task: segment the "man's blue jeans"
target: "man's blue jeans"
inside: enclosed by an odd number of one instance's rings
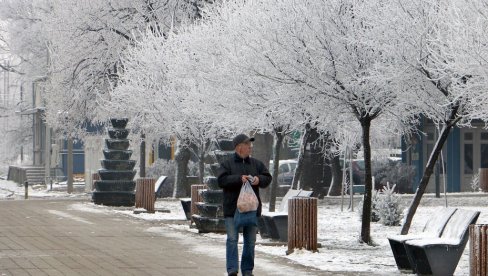
[[[238,272],[238,246],[239,232],[235,226],[233,217],[225,217],[225,223],[227,235],[226,246],[226,265],[228,273],[234,272]],[[243,229],[243,249],[241,261],[241,270],[243,275],[251,274],[254,267],[254,250],[256,238],[257,226],[244,226]]]

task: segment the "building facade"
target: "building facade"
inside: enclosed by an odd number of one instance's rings
[[[480,168],[488,168],[488,130],[483,128],[485,123],[479,122],[474,122],[472,128],[452,128],[447,140],[442,149],[442,153],[437,162],[437,167],[430,179],[426,192],[436,192],[436,189],[442,193],[445,185],[447,192],[464,192],[473,191],[472,184],[474,178],[476,178]],[[437,140],[440,131],[431,123],[427,122],[423,122],[420,128],[425,135],[415,135],[402,144],[402,158],[403,162],[415,167],[416,174],[413,193],[418,186],[431,153]]]

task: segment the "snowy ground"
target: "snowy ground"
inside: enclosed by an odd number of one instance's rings
[[[84,183],[78,182],[74,182],[74,192],[71,194],[67,194],[67,189],[66,182],[52,184],[52,190],[50,185],[47,186],[43,185],[29,185],[28,190],[28,198],[50,198],[54,197],[71,198],[76,198],[89,197],[89,194],[84,192]],[[25,189],[23,185],[20,185],[12,181],[0,180],[0,200],[5,199],[19,199],[25,197]]]
[[[386,236],[400,233],[400,227],[387,227],[377,223],[371,223],[372,238],[377,245],[373,247],[358,243],[358,239],[361,225],[357,211],[352,212],[348,210],[347,198],[344,207],[344,211],[341,211],[340,198],[333,197],[319,200],[318,215],[318,235],[321,246],[318,253],[314,253],[303,250],[299,250],[287,256],[285,246],[276,246],[264,245],[272,241],[263,239],[258,236],[256,250],[274,257],[286,258],[300,264],[324,271],[338,271],[364,272],[376,275],[406,275],[397,270]],[[220,257],[225,256],[225,234],[198,234],[196,229],[190,228],[179,201],[174,199],[158,199],[155,207],[170,210],[169,214],[158,212],[154,214],[134,214],[132,208],[120,208],[94,205],[89,201],[90,195],[84,192],[81,186],[71,195],[66,194],[66,185],[55,185],[52,191],[41,186],[29,188],[29,196],[34,198],[55,197],[87,197],[87,202],[71,204],[69,208],[87,212],[112,212],[140,219],[154,221],[157,226],[147,230],[162,235],[170,235],[174,238],[180,240],[196,251],[200,251]],[[488,194],[476,193],[448,194],[448,206],[457,207],[482,211],[477,223],[488,224],[488,208],[486,202],[488,198]],[[422,201],[413,222],[410,233],[420,231],[428,218],[445,205],[445,198],[436,198],[432,195],[426,195]],[[23,198],[24,188],[10,181],[0,180],[0,199]],[[457,268],[455,275],[469,275],[469,245],[468,244]],[[409,204],[412,196],[408,195],[402,199],[405,206]],[[206,241],[207,247],[200,246],[202,239]],[[169,228],[178,231],[168,231]],[[266,262],[266,266],[272,265]]]

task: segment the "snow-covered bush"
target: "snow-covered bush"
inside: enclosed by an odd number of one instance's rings
[[[371,217],[371,221],[373,222],[377,222],[381,219],[380,218],[377,208],[376,210],[376,205],[378,201],[378,194],[379,194],[378,190],[373,190],[372,197]],[[363,206],[363,200],[361,200],[359,204],[358,213],[360,217],[361,218],[362,218]]]
[[[475,173],[477,174],[474,174],[471,180],[470,186],[471,186],[473,192],[478,192],[480,191],[479,174],[480,173]]]
[[[401,199],[398,194],[394,191],[396,184],[394,184],[391,188],[389,182],[378,194],[377,198],[373,207],[375,211],[379,216],[381,223],[386,226],[395,226],[399,225],[402,218],[401,202]]]
[[[176,169],[176,163],[174,160],[156,159],[152,165],[148,167],[146,171],[147,177],[151,177],[157,179],[161,176],[166,176],[169,178],[165,182],[164,186],[162,187],[161,196],[164,197],[173,197],[173,192],[175,179]],[[195,176],[193,175],[198,175],[198,163],[196,162],[189,161],[188,168],[188,175]]]
[[[146,173],[148,177],[158,178],[163,175],[167,176],[174,179],[175,174],[176,170],[176,163],[174,160],[156,159],[154,163],[148,167]],[[198,163],[189,160],[188,167],[188,175],[198,175]]]
[[[154,163],[148,167],[147,168],[147,177],[158,178],[163,175],[170,177],[174,177],[176,168],[175,162],[174,160],[156,159]]]

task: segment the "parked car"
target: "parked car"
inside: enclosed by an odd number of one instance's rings
[[[352,164],[352,168],[353,178],[354,185],[364,185],[365,177],[365,164],[363,159],[353,159],[352,162],[348,162],[346,165],[346,177],[349,178],[349,172],[350,172],[349,168],[349,164],[353,163]],[[340,163],[341,169],[341,171],[344,167],[343,159],[340,159]]]
[[[278,178],[278,186],[283,187],[289,188],[292,183],[294,175],[297,165],[297,160],[291,159],[287,160],[281,160],[279,161]],[[269,169],[272,174],[273,162],[273,161],[270,161]]]

